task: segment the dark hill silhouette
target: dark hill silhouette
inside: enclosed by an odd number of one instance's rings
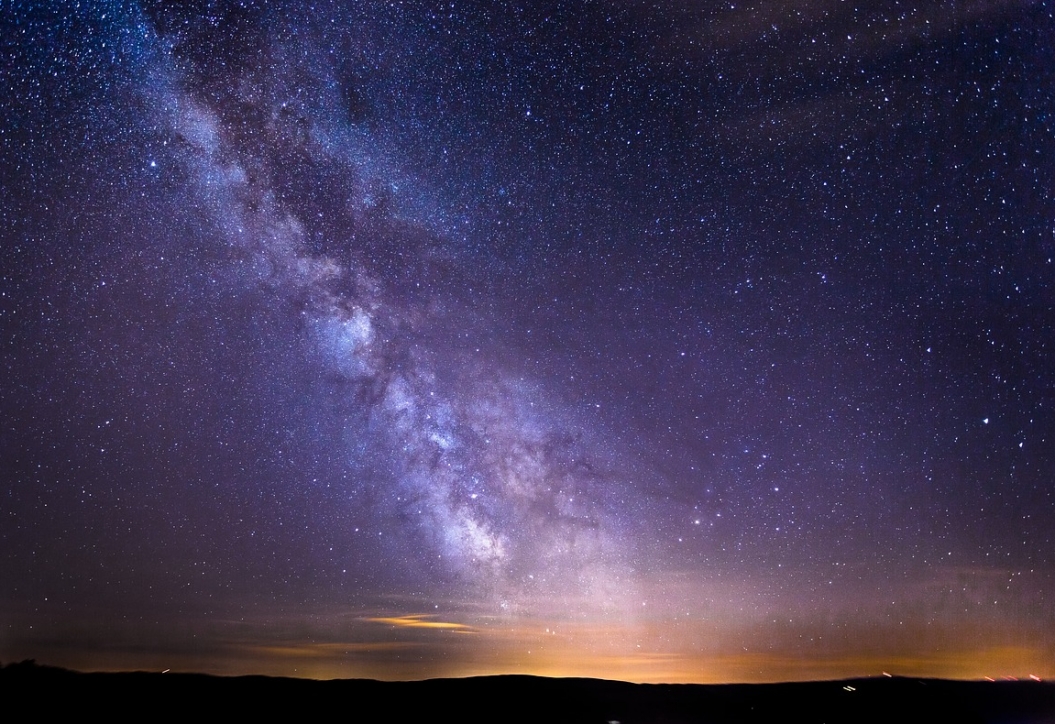
[[[550,678],[516,675],[400,682],[365,680],[313,680],[256,676],[220,677],[197,674],[125,673],[83,673],[26,662],[0,668],[0,691],[7,711],[20,711],[23,715],[101,715],[108,719],[130,717],[294,716],[303,720],[449,722],[715,723],[720,722],[860,722],[1055,723],[1055,684],[1031,681],[973,682],[899,677],[799,683],[705,685],[647,685],[594,679]]]

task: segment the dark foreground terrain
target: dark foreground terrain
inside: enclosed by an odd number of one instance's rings
[[[192,674],[130,673],[81,673],[25,662],[0,668],[0,696],[6,712],[19,711],[31,716],[66,715],[113,718],[167,716],[205,717],[294,716],[301,720],[447,722],[774,722],[1055,722],[1055,684],[1030,681],[975,682],[898,678],[755,685],[642,685],[591,679],[555,679],[525,676],[505,676],[402,682],[363,680],[322,681],[251,676],[230,678]]]

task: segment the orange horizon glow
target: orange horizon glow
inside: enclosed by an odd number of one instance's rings
[[[716,632],[708,627],[625,625],[563,621],[449,621],[424,613],[348,617],[343,635],[268,637],[273,625],[239,633],[215,631],[209,639],[198,637],[193,646],[160,645],[156,650],[66,641],[61,648],[25,642],[16,648],[4,646],[2,661],[28,659],[84,671],[168,670],[230,676],[251,674],[319,679],[365,678],[392,681],[516,674],[552,677],[583,677],[643,683],[765,683],[894,676],[974,680],[1035,677],[1044,680],[1055,678],[1055,661],[1045,640],[991,631],[985,637],[976,630],[947,631],[929,641],[911,630],[899,638],[877,629],[820,645],[795,644],[800,634],[777,636],[747,630]]]

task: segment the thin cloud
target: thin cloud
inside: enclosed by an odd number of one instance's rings
[[[365,621],[390,625],[400,628],[416,628],[450,630],[465,633],[475,633],[477,629],[466,624],[432,620],[436,616],[429,614],[410,614],[401,616],[385,617],[366,617]]]

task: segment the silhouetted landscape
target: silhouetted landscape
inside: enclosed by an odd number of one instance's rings
[[[8,708],[27,705],[40,714],[144,715],[163,710],[167,715],[257,715],[338,716],[347,720],[498,722],[738,722],[772,722],[794,717],[797,721],[824,722],[1055,722],[1055,684],[1032,681],[979,682],[891,677],[796,683],[705,685],[641,684],[582,678],[551,678],[517,675],[397,682],[356,679],[324,681],[256,676],[222,677],[185,673],[128,672],[118,673],[83,673],[26,661],[5,666],[0,672],[0,688]]]

